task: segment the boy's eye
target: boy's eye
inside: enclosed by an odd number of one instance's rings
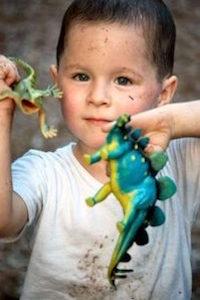
[[[73,79],[77,80],[78,81],[88,81],[89,80],[89,76],[83,73],[77,73],[79,74],[75,74],[73,77]]]
[[[132,83],[132,81],[128,78],[123,76],[119,76],[121,77],[116,78],[115,82],[120,85],[126,86],[127,85],[131,85]]]

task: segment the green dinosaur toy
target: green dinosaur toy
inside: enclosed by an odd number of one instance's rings
[[[57,131],[54,127],[49,127],[46,122],[46,116],[45,112],[43,108],[43,98],[51,96],[57,98],[62,98],[62,93],[56,85],[47,87],[47,90],[41,90],[36,88],[36,73],[34,69],[28,64],[22,60],[18,58],[9,58],[25,71],[26,77],[22,79],[17,83],[12,86],[12,90],[8,88],[0,93],[0,100],[3,100],[8,97],[13,99],[17,105],[23,113],[28,114],[38,113],[39,117],[40,130],[45,138],[51,138],[57,135]]]
[[[130,116],[125,114],[118,118],[115,124],[110,131],[107,136],[105,144],[95,153],[91,155],[85,155],[85,160],[91,164],[95,163],[103,159],[108,161],[109,174],[110,180],[92,197],[87,198],[86,202],[90,207],[102,201],[112,192],[118,200],[122,207],[124,215],[123,219],[116,224],[119,232],[119,237],[112,256],[108,269],[108,278],[110,283],[115,287],[115,278],[126,278],[126,273],[133,270],[119,270],[117,265],[121,262],[128,262],[131,258],[127,251],[132,246],[134,242],[139,245],[144,245],[148,243],[148,235],[145,229],[148,225],[157,226],[163,224],[165,220],[165,216],[161,208],[155,205],[157,199],[164,200],[172,196],[176,192],[176,187],[173,181],[167,176],[156,179],[155,177],[159,170],[163,168],[167,161],[167,156],[165,152],[156,152],[149,156],[145,155],[144,150],[150,140],[146,137],[142,136],[140,129],[131,130],[127,125],[130,120]]]

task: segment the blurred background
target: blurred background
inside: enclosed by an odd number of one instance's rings
[[[36,69],[38,74],[38,84],[41,89],[52,83],[49,74],[49,66],[55,62],[55,53],[58,35],[62,17],[67,5],[72,1],[62,0],[38,0],[34,1],[20,0],[0,0],[0,54],[22,58]],[[164,0],[174,15],[177,27],[177,42],[174,72],[178,75],[180,82],[174,101],[188,101],[200,98],[200,86],[199,82],[200,76],[200,2],[197,0]],[[31,148],[46,150],[52,150],[67,143],[72,138],[63,125],[62,119],[59,107],[58,101],[54,99],[47,99],[45,103],[45,109],[47,114],[48,124],[58,127],[58,136],[51,140],[45,140],[41,135],[39,129],[37,116],[25,116],[18,110],[16,114],[13,126],[12,146],[13,154],[13,160]],[[12,245],[0,245],[0,300],[9,299],[16,299],[19,294],[25,273],[30,250],[25,237],[23,240]],[[192,254],[193,278],[193,300],[200,299],[200,221],[195,224],[193,231],[192,240],[193,249]]]

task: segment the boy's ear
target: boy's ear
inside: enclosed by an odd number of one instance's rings
[[[174,95],[177,88],[178,82],[178,78],[174,75],[167,78],[166,77],[163,81],[162,86],[162,90],[159,96],[158,101],[158,106],[161,106],[170,103]]]
[[[56,65],[51,65],[49,69],[50,75],[54,83],[58,83],[57,82],[58,71]]]

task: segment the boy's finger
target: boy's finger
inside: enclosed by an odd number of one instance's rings
[[[15,73],[14,71],[10,71],[7,75],[4,80],[5,80],[5,83],[9,86],[13,84],[15,82],[20,80],[20,76]]]
[[[0,80],[4,80],[6,84],[10,86],[13,83],[20,80],[20,76],[16,67],[14,63],[5,58],[2,58],[1,56],[0,65]]]
[[[20,80],[20,76],[16,67],[13,63],[10,63],[10,65],[8,65],[8,68],[7,73],[5,79],[6,84],[10,86],[11,85],[15,82]]]
[[[161,145],[156,145],[149,143],[151,144],[148,144],[146,148],[145,147],[144,152],[147,154],[151,154],[155,152],[157,152],[164,151],[163,147],[159,146]]]

